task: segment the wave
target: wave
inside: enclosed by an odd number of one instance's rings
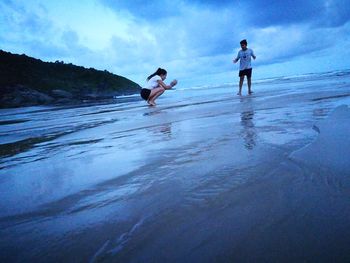
[[[126,95],[114,96],[114,99],[121,99],[132,98],[140,96],[139,93],[134,93],[136,94]]]
[[[338,77],[349,76],[350,74],[350,69],[345,69],[343,70],[338,70],[325,72],[315,73],[309,73],[299,74],[295,75],[281,76],[270,78],[259,79],[254,81],[255,84],[264,83],[262,84],[274,82],[295,81],[301,81],[312,80],[322,78]]]
[[[288,81],[292,82],[305,81],[326,78],[334,78],[339,77],[350,76],[350,69],[346,69],[342,70],[337,70],[325,72],[315,73],[308,73],[293,75],[282,76],[272,77],[254,80],[254,85],[257,84],[266,84],[282,82],[288,82]],[[236,85],[236,83],[221,83],[223,84],[207,85],[200,85],[189,87],[185,87],[177,88],[177,90],[199,90],[197,89],[203,90],[207,89],[220,88],[231,87]]]
[[[277,83],[282,82],[295,82],[312,80],[326,78],[334,78],[339,77],[350,76],[350,69],[346,69],[342,70],[338,70],[325,72],[315,73],[308,73],[293,75],[281,76],[258,79],[254,80],[254,85],[265,84]],[[168,92],[186,91],[191,90],[205,90],[221,88],[231,88],[236,85],[236,81],[231,83],[211,84],[177,87],[167,91]],[[132,99],[139,97],[139,92],[134,94],[128,95],[115,96],[114,99],[119,99],[123,100]]]

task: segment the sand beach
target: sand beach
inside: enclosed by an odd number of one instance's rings
[[[51,107],[42,106],[0,110],[0,155],[0,262],[350,262],[350,70],[318,74],[278,78],[253,82],[254,95],[246,96],[246,85],[241,96],[237,96],[237,85],[225,84],[214,87],[181,87],[165,93],[158,101],[157,107],[150,107],[135,96],[107,104]]]

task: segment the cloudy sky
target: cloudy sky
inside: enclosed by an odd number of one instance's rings
[[[277,76],[329,71],[350,68],[350,0],[246,0],[242,1],[228,0],[164,0],[160,1],[130,0],[0,0],[0,49],[18,54],[25,54],[47,61],[63,60],[64,62],[109,71],[126,77],[142,85],[146,77],[160,67],[167,69],[169,79],[177,78],[182,86],[230,83],[237,83],[238,64],[233,64],[232,60],[239,50],[239,40],[247,38],[248,46],[254,50],[258,60],[253,62],[253,80]]]

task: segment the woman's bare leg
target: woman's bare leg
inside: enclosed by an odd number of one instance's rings
[[[149,105],[155,106],[156,104],[155,105],[155,100],[162,94],[163,94],[165,90],[164,89],[164,88],[159,87],[161,88],[156,88],[151,90],[151,93],[147,101]]]

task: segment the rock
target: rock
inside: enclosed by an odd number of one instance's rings
[[[73,98],[73,94],[67,91],[58,89],[56,89],[51,91],[51,95],[55,98],[66,98],[70,99]]]
[[[18,85],[14,87],[7,87],[4,91],[0,97],[0,102],[1,108],[10,107],[28,106],[53,103],[54,99],[50,96],[41,92],[25,87],[21,85]]]

